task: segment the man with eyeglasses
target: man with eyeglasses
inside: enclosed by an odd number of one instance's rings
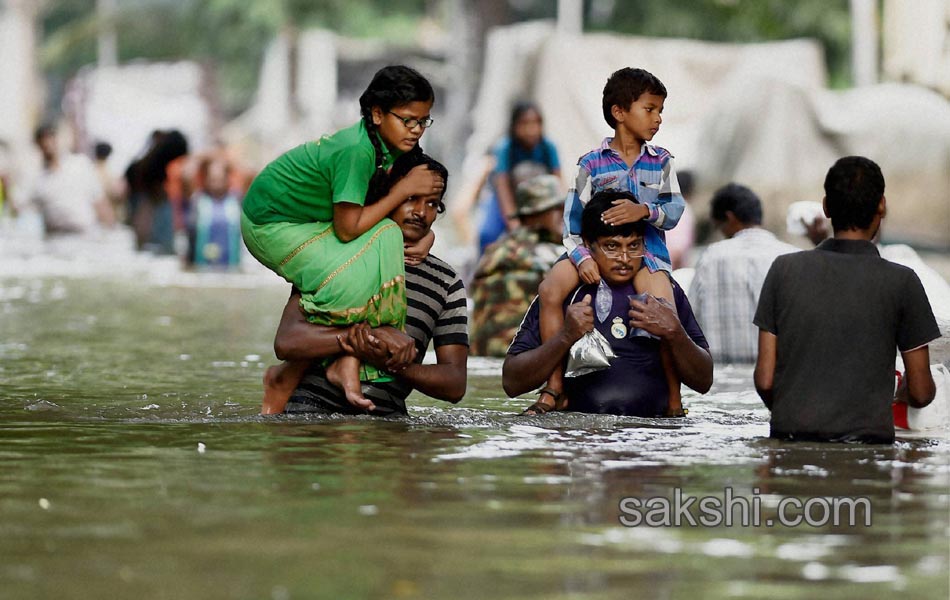
[[[336,355],[342,350],[359,357],[362,361],[385,369],[407,343],[415,346],[415,358],[410,364],[394,367],[392,382],[364,382],[361,392],[375,407],[368,413],[375,416],[398,416],[407,414],[406,398],[415,390],[434,398],[457,404],[465,396],[468,347],[466,295],[461,279],[452,267],[432,254],[427,253],[417,261],[406,260],[406,292],[408,308],[405,333],[385,327],[371,329],[364,323],[345,328],[315,325],[308,322],[299,308],[299,292],[293,292],[285,307],[275,341],[275,352],[280,359],[314,360],[301,381],[290,380],[279,367],[273,367],[264,383],[273,387],[272,393],[286,393],[289,397],[285,413],[316,413],[367,414],[364,409],[351,405],[342,391],[328,380],[322,359]],[[399,227],[407,245],[416,245],[428,235],[437,216],[445,211],[444,188],[427,195],[409,197],[389,215]],[[448,174],[444,166],[425,154],[403,154],[397,159],[390,174],[394,182],[405,176],[415,167],[424,164],[447,180]],[[423,364],[423,359],[431,341],[437,362]]]
[[[664,416],[669,394],[660,359],[660,344],[669,345],[680,380],[699,394],[708,391],[712,383],[713,363],[703,332],[696,321],[682,287],[673,282],[675,308],[653,297],[640,301],[634,298],[633,280],[645,253],[643,234],[645,225],[642,221],[616,226],[605,224],[601,216],[618,200],[629,197],[629,192],[610,192],[596,193],[583,211],[581,235],[600,271],[605,288],[601,310],[597,310],[598,284],[582,285],[567,298],[563,328],[557,335],[541,344],[538,299],[532,303],[508,351],[503,367],[503,387],[511,398],[542,386],[557,364],[563,364],[572,345],[588,331],[596,329],[607,339],[616,355],[609,368],[564,380],[564,390],[543,390],[539,402],[532,408],[537,415],[553,408],[542,403],[549,396],[554,398],[557,408],[580,412],[652,417]],[[650,335],[639,335],[641,329]]]

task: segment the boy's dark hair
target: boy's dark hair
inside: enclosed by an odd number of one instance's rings
[[[395,160],[389,174],[386,188],[379,197],[374,197],[367,196],[366,203],[367,205],[377,201],[387,193],[393,184],[407,175],[415,167],[421,165],[426,165],[429,169],[441,175],[447,186],[448,178],[448,172],[445,166],[430,156],[420,151],[421,152],[410,152],[402,155]],[[443,188],[438,209],[438,213],[442,214],[445,210],[445,206],[443,201],[445,194],[447,188]]]
[[[759,197],[748,187],[734,183],[730,183],[716,190],[711,200],[711,217],[714,221],[723,222],[727,219],[726,213],[731,211],[741,223],[748,225],[761,225],[763,216],[762,204]]]
[[[616,122],[612,115],[612,107],[616,105],[626,109],[644,93],[648,93],[667,98],[667,90],[661,81],[656,77],[643,69],[626,67],[616,71],[609,77],[603,90],[602,103],[604,118],[611,128],[616,128]]]
[[[581,223],[581,236],[584,241],[590,243],[601,237],[620,236],[626,237],[636,234],[643,236],[645,231],[646,224],[643,220],[614,226],[603,223],[602,214],[613,207],[613,201],[620,199],[627,199],[636,203],[635,197],[630,192],[622,191],[602,191],[594,194],[582,212]]]
[[[361,114],[371,142],[375,149],[376,169],[369,183],[368,197],[381,198],[388,187],[388,178],[383,167],[383,153],[377,133],[377,129],[372,119],[372,109],[377,106],[385,113],[395,107],[402,106],[416,101],[423,102],[434,102],[434,91],[427,79],[414,69],[401,65],[392,65],[381,68],[375,75],[359,99]],[[417,145],[411,152],[421,152],[421,148]]]
[[[877,211],[880,201],[884,194],[885,184],[880,167],[872,160],[859,156],[848,156],[838,160],[828,171],[824,183],[826,209],[831,220],[834,231],[839,231],[869,228]]]

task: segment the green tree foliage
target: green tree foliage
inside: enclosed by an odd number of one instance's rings
[[[211,67],[224,113],[234,115],[248,106],[256,89],[258,73],[267,44],[282,30],[310,27],[324,27],[345,35],[360,37],[382,37],[393,41],[412,39],[415,25],[427,8],[423,0],[123,0],[117,3],[116,25],[120,61],[195,59]],[[98,26],[94,0],[47,0],[41,13],[42,36],[40,50],[40,65],[56,86],[83,66],[95,63]]]
[[[279,31],[321,26],[347,36],[381,38],[398,46],[414,43],[419,18],[441,6],[436,0],[119,0],[117,4],[116,26],[120,61],[193,59],[207,64],[215,75],[215,84],[225,113],[232,116],[247,107],[252,99],[265,47]],[[587,0],[585,6],[587,31],[613,31],[647,36],[678,37],[719,41],[746,42],[811,37],[823,41],[833,85],[843,86],[849,82],[850,23],[847,0]],[[95,63],[97,29],[96,0],[47,0],[42,4],[40,64],[55,87],[84,65]],[[508,0],[508,17],[513,20],[556,17],[554,0]]]
[[[730,42],[757,42],[799,38],[815,38],[823,43],[832,86],[841,87],[850,84],[850,42],[851,26],[848,0],[587,0],[587,31],[615,31],[645,36],[671,37]]]

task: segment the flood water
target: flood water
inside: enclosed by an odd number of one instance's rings
[[[263,369],[274,362],[270,344],[288,288],[266,277],[180,274],[166,262],[144,260],[116,270],[107,254],[90,263],[66,255],[55,261],[20,261],[0,273],[0,598],[634,598],[939,598],[950,596],[950,438],[946,431],[902,435],[894,446],[791,444],[768,440],[768,415],[751,388],[751,368],[717,367],[715,388],[705,397],[686,392],[689,419],[653,420],[560,414],[537,418],[516,416],[530,401],[505,399],[500,384],[500,360],[472,359],[468,394],[458,407],[412,395],[408,419],[258,417]],[[871,525],[842,523],[783,525],[621,524],[634,518],[625,499],[673,499],[678,494],[697,499],[688,512],[698,518],[698,499],[736,497],[759,503],[763,520],[777,517],[783,499],[866,498]]]

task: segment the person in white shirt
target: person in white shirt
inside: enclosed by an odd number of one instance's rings
[[[114,215],[98,178],[94,165],[88,157],[78,154],[61,154],[58,147],[56,131],[52,126],[45,125],[38,128],[34,139],[42,155],[43,167],[32,188],[30,199],[42,215],[47,235],[91,233],[101,226],[113,226]]]
[[[757,195],[747,187],[731,182],[715,192],[711,201],[711,220],[727,239],[709,245],[698,260],[688,294],[696,317],[709,343],[711,353],[717,363],[755,363],[757,352],[758,328],[752,323],[765,277],[776,256],[801,250],[795,246],[780,241],[770,232],[762,228],[762,204]]]

